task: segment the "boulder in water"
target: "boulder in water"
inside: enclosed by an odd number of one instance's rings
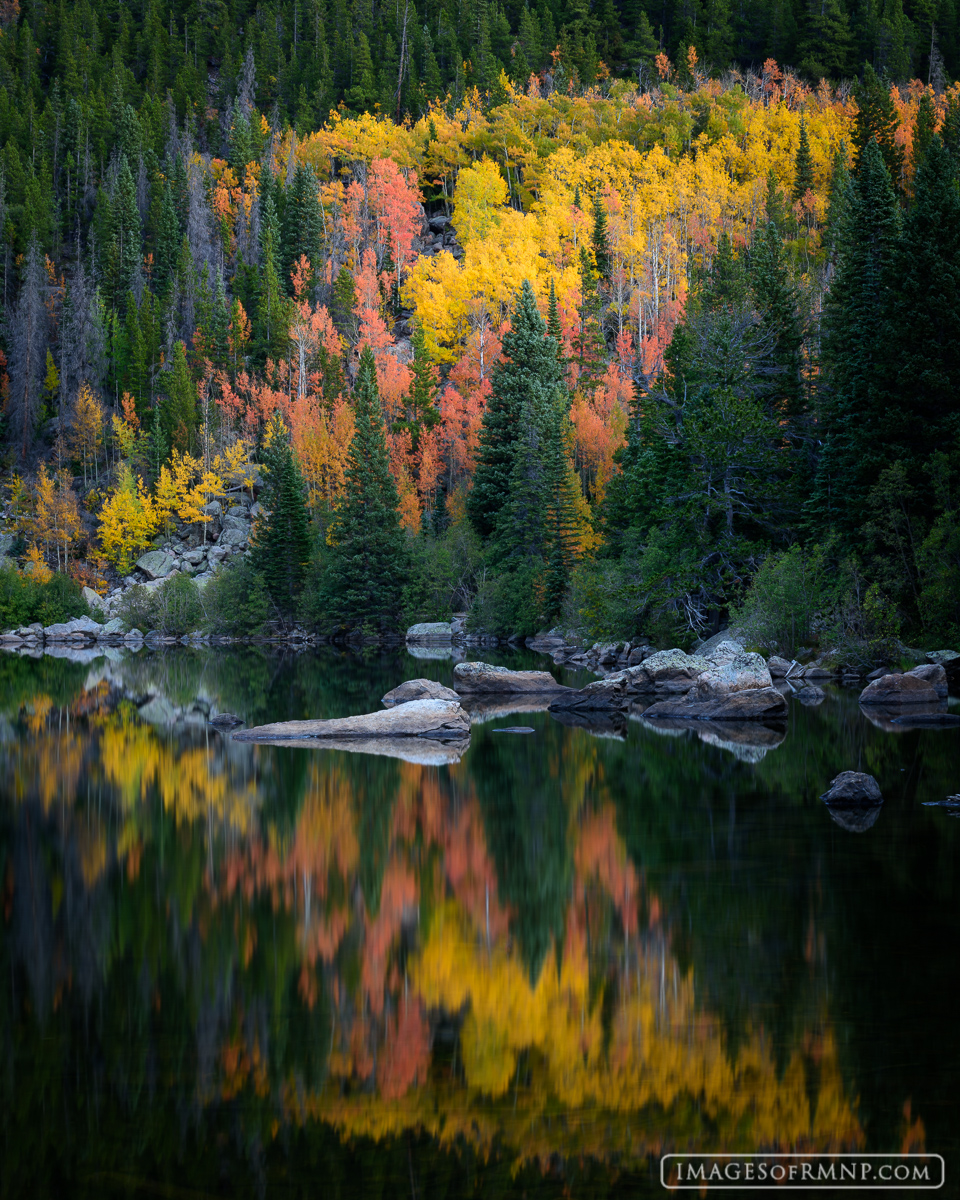
[[[844,807],[857,806],[861,807],[883,804],[883,798],[878,784],[873,776],[861,772],[851,771],[843,771],[833,780],[828,791],[820,797],[826,804]]]
[[[390,708],[400,704],[423,699],[438,699],[460,703],[458,693],[436,681],[424,678],[419,678],[412,680],[408,680],[389,691],[381,698],[381,702],[385,707]]]
[[[470,736],[470,718],[458,702],[438,699],[422,699],[399,704],[380,712],[335,719],[290,721],[265,725],[241,731],[234,735],[235,740],[252,741],[282,741],[310,739],[378,739],[394,737],[414,737],[448,741],[462,740]]]
[[[874,705],[893,706],[905,704],[914,704],[935,705],[941,699],[933,683],[912,673],[901,674],[886,674],[866,685],[860,697],[860,704],[867,706]]]
[[[483,694],[540,694],[569,690],[560,685],[548,671],[518,671],[481,662],[460,662],[454,668],[454,687],[458,694],[471,696]]]

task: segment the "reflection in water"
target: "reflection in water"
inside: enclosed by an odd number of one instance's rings
[[[206,715],[229,708],[248,722],[368,710],[416,664],[186,655],[96,666],[0,660],[5,676],[0,756],[4,998],[0,1002],[6,1045],[4,1192],[14,1195],[39,1155],[74,1171],[163,1158],[166,1140],[229,1118],[231,1147],[264,1183],[275,1151],[332,1128],[341,1139],[418,1137],[563,1177],[586,1160],[623,1175],[666,1149],[854,1149],[898,1138],[903,1103],[925,1080],[885,1097],[864,1123],[859,1081],[874,1069],[861,1048],[857,1020],[874,1019],[859,997],[855,955],[865,950],[849,873],[874,913],[871,885],[895,890],[910,852],[903,841],[896,857],[868,830],[855,853],[815,799],[824,781],[856,759],[882,777],[889,810],[911,785],[900,755],[924,753],[926,786],[955,770],[957,749],[928,732],[885,739],[849,706],[792,713],[790,731],[698,729],[667,738],[634,722],[604,739],[531,711],[535,737],[497,738],[478,720],[468,753],[437,765],[321,748],[253,746],[211,729]],[[878,826],[922,822],[920,856],[956,829],[916,806],[915,797]],[[955,918],[951,840],[931,881]],[[122,1149],[134,1127],[137,1149]]]

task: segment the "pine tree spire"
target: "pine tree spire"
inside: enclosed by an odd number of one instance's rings
[[[802,117],[800,125],[799,140],[795,163],[795,178],[792,196],[794,202],[802,201],[808,190],[813,190],[815,182],[813,168],[813,163],[805,121]]]
[[[288,430],[279,412],[275,412],[268,428],[268,447],[264,456],[267,489],[263,504],[270,514],[258,524],[253,550],[253,566],[262,574],[272,600],[284,617],[293,616],[302,590],[310,551],[310,541],[304,482],[291,447]]]

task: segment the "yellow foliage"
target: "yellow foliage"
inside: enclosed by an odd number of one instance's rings
[[[25,557],[24,574],[29,574],[37,583],[46,584],[52,577],[52,572],[47,564],[46,558],[35,541],[29,548]],[[26,569],[29,564],[30,570]]]
[[[100,512],[99,535],[104,554],[124,574],[130,571],[135,560],[149,544],[160,522],[160,514],[140,478],[135,479],[127,463],[120,463],[117,489],[105,502]]]

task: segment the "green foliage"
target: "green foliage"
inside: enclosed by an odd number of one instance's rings
[[[188,575],[178,572],[163,581],[158,588],[150,590],[141,585],[132,586],[124,595],[119,615],[128,629],[136,628],[143,631],[156,630],[164,634],[179,636],[198,630],[203,626],[205,618],[204,607],[197,584]]]
[[[345,493],[328,536],[328,545],[320,549],[315,590],[305,599],[306,614],[322,628],[333,631],[359,628],[365,624],[395,629],[399,621],[402,590],[409,573],[409,551],[398,519],[399,500],[395,482],[389,468],[384,425],[373,356],[368,346],[362,351],[355,393],[355,430],[348,457]]]
[[[5,630],[39,622],[43,626],[68,621],[77,617],[92,615],[81,595],[79,586],[65,574],[56,573],[45,583],[41,583],[26,575],[21,575],[9,560],[0,566],[0,629]]]
[[[269,428],[270,440],[264,459],[267,487],[262,501],[269,515],[258,520],[252,558],[255,570],[262,575],[268,591],[278,611],[289,618],[295,611],[304,583],[311,547],[304,483],[290,443],[288,431],[279,413],[275,413]]]
[[[273,616],[274,609],[270,594],[263,576],[255,570],[247,557],[217,570],[202,593],[202,602],[205,615],[205,626],[211,633],[235,636],[250,636],[259,634],[268,620]]]
[[[410,567],[402,598],[403,616],[401,624],[405,626],[420,622],[449,620],[453,612],[469,610],[477,591],[483,567],[480,540],[467,521],[448,527],[439,537],[423,533],[409,542]]]
[[[767,557],[754,577],[742,604],[730,613],[730,621],[741,634],[745,643],[790,658],[802,647],[810,644],[821,628],[825,614],[831,613],[836,601],[836,565],[821,546],[803,547],[795,544],[787,550]]]

